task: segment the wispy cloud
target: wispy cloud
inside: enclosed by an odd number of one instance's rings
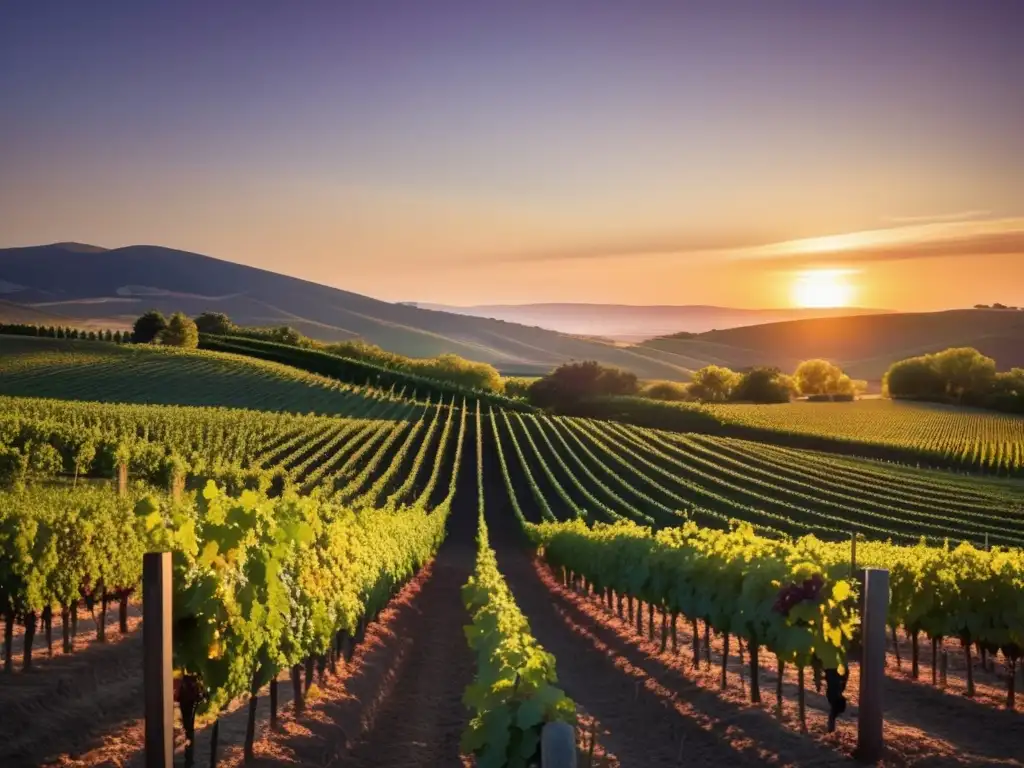
[[[990,215],[992,211],[977,209],[937,214],[908,216],[890,216],[882,218],[886,223],[899,225],[944,222],[951,222],[980,219]]]
[[[846,262],[872,262],[941,257],[963,257],[1012,254],[1024,254],[1024,217],[918,224],[780,242],[736,251],[729,255],[734,259],[813,263],[841,261]]]
[[[487,254],[488,262],[548,262],[570,260],[610,259],[623,257],[688,256],[734,252],[758,247],[773,240],[764,233],[746,233],[734,231],[719,233],[697,233],[674,236],[657,236],[629,238],[543,249]]]
[[[906,223],[896,226],[805,238],[782,240],[762,232],[707,232],[684,235],[628,238],[533,250],[477,254],[475,258],[487,263],[531,263],[641,258],[658,258],[706,262],[755,261],[787,266],[851,264],[942,257],[962,257],[1011,254],[1024,254],[1024,218],[969,218],[968,214],[984,213],[965,211],[958,214],[905,219]]]

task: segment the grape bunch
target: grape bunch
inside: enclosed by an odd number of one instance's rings
[[[805,600],[811,601],[816,600],[824,584],[821,574],[816,574],[799,584],[793,583],[781,589],[772,609],[786,616],[794,606]]]

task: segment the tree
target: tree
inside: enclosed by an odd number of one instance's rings
[[[994,384],[994,392],[991,399],[991,407],[1004,411],[1016,413],[1024,413],[1024,368],[1015,368],[1008,372],[997,373]]]
[[[937,399],[942,397],[944,390],[944,382],[933,364],[931,356],[920,356],[900,361],[892,365],[883,378],[883,391],[891,398]]]
[[[298,346],[302,342],[305,337],[297,330],[287,326],[283,326],[273,329],[269,332],[269,336],[272,341],[283,344]]]
[[[166,327],[159,335],[159,343],[166,346],[171,346],[188,349],[194,349],[198,347],[199,333],[195,322],[182,313],[178,312],[171,316]]]
[[[204,312],[195,318],[195,323],[199,332],[203,334],[220,335],[230,335],[238,328],[225,313],[213,312]]]
[[[636,394],[639,387],[636,375],[631,372],[600,365],[596,360],[563,364],[546,376],[533,383],[529,389],[529,401],[541,407],[563,407],[588,398],[604,395],[629,395]]]
[[[651,399],[667,401],[685,401],[691,399],[691,394],[689,388],[685,385],[681,383],[666,380],[652,382],[645,386],[641,392],[641,396]]]
[[[841,381],[845,376],[839,367],[824,359],[812,359],[800,363],[794,374],[794,378],[799,391],[803,396],[812,396],[842,394],[847,394],[846,389],[852,394],[852,385],[848,386]],[[847,376],[845,381],[850,382]]]
[[[470,389],[500,393],[504,391],[504,382],[497,369],[486,363],[470,361],[448,352],[435,358],[419,361],[411,368],[414,372],[431,378],[454,382],[460,386]]]
[[[981,398],[990,393],[996,377],[996,365],[994,360],[983,355],[976,349],[966,347],[948,349],[932,356],[933,365],[944,383],[946,394],[962,403],[966,395]]]
[[[700,369],[694,373],[689,389],[690,396],[704,402],[724,402],[730,399],[735,388],[739,383],[741,376],[728,368],[720,366],[711,365]]]
[[[157,339],[160,335],[168,326],[168,322],[162,313],[155,310],[151,310],[142,315],[135,321],[131,338],[133,343],[151,343]]]
[[[732,393],[732,400],[737,401],[760,403],[782,403],[789,402],[793,393],[794,384],[792,378],[783,374],[776,368],[756,367],[743,374]]]

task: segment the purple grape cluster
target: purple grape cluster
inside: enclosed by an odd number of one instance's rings
[[[772,610],[787,616],[794,606],[805,600],[816,600],[824,584],[821,574],[816,574],[809,579],[804,580],[802,584],[793,583],[781,589]]]

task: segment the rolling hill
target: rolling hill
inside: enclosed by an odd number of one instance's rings
[[[852,376],[878,382],[894,360],[956,346],[973,346],[995,358],[1001,369],[1024,365],[1024,312],[997,310],[958,310],[929,313],[894,313],[806,318],[655,338],[637,344],[615,343],[504,320],[394,303],[194,253],[143,245],[108,250],[76,242],[0,250],[0,322],[126,327],[142,312],[150,308],[194,314],[220,310],[242,325],[289,325],[312,337],[327,341],[362,339],[401,354],[422,358],[449,352],[493,364],[504,373],[541,374],[568,360],[592,359],[634,371],[641,377],[685,380],[693,370],[712,363],[739,369],[755,365],[772,365],[791,371],[803,358],[824,357],[840,363]],[[530,304],[543,310],[540,315],[517,314],[531,321],[581,323],[606,311],[606,322],[622,329],[625,322],[662,323],[677,317],[690,329],[699,323],[758,322],[775,312],[704,307],[631,307]],[[460,313],[498,308],[457,308]]]
[[[78,324],[101,317],[112,327],[123,326],[150,307],[166,312],[181,311],[194,315],[206,310],[223,312],[244,325],[291,325],[307,335],[324,340],[362,339],[398,353],[422,358],[448,352],[493,364],[504,372],[542,373],[567,360],[593,359],[633,370],[642,377],[679,379],[688,377],[688,368],[622,347],[534,327],[390,303],[322,285],[194,253],[144,245],[107,250],[74,242],[0,250],[0,290],[5,306],[0,308],[0,321]],[[34,311],[52,319],[28,319]]]
[[[704,359],[737,368],[749,365],[775,365],[790,371],[800,360],[822,357],[838,363],[855,378],[879,381],[892,363],[904,358],[959,346],[970,346],[995,359],[999,368],[1024,367],[1024,311],[970,309],[927,313],[908,313],[800,320],[715,331],[682,338],[667,337],[650,340],[641,345],[652,357],[683,365]]]
[[[889,310],[857,308],[792,309],[749,309],[696,305],[657,305],[641,306],[610,304],[570,303],[544,303],[513,305],[481,305],[465,307],[420,303],[414,305],[423,308],[543,327],[565,333],[596,336],[619,341],[636,342],[681,331],[701,333],[713,330],[799,319],[885,313]]]
[[[188,351],[149,345],[122,345],[84,341],[0,335],[0,396],[36,397],[123,403],[229,407],[358,417],[376,403],[403,402],[381,390],[350,385],[289,366],[238,355],[196,350]]]

